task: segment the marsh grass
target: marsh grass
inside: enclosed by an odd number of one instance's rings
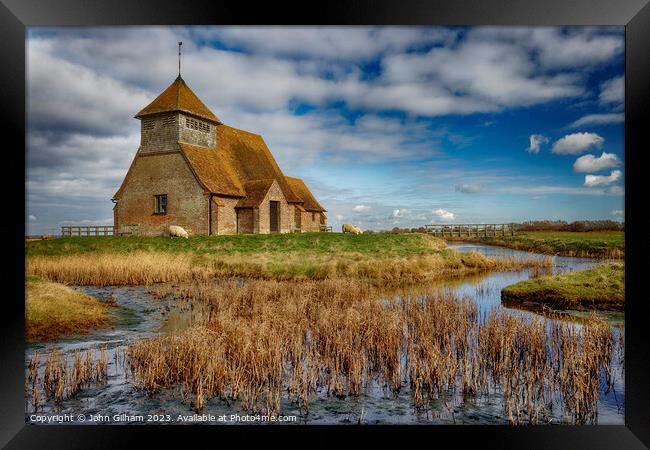
[[[625,269],[623,263],[607,263],[591,269],[548,276],[543,276],[519,282],[506,287],[502,291],[502,299],[504,304],[513,305],[525,303],[543,304],[560,309],[581,309],[624,310],[625,304]]]
[[[104,383],[108,377],[108,355],[106,347],[101,347],[97,358],[92,350],[88,350],[83,354],[78,349],[73,353],[70,361],[54,347],[46,354],[42,378],[39,372],[40,353],[36,351],[32,354],[28,368],[28,372],[26,388],[26,399],[33,412],[37,412],[41,405],[49,401],[59,404],[66,399],[74,397],[84,388],[94,383]]]
[[[52,340],[65,335],[80,333],[96,328],[109,325],[111,321],[109,310],[112,305],[106,302],[102,302],[93,297],[59,284],[34,277],[29,277],[26,281],[26,301],[25,305],[26,337],[27,341],[43,341]]]
[[[399,256],[374,255],[359,253],[310,253],[205,254],[201,255],[139,252],[127,254],[102,253],[98,254],[78,254],[63,256],[32,256],[27,258],[27,273],[67,284],[100,286],[115,285],[150,285],[155,283],[199,281],[217,277],[230,277],[234,276],[257,279],[282,280],[369,279],[385,282],[411,283],[489,270],[517,270],[530,267],[551,267],[552,259],[543,260],[519,258],[505,258],[491,259],[477,252],[461,253],[451,250],[436,250],[436,252]]]
[[[476,238],[452,238],[448,240],[460,240],[476,242],[500,246],[525,251],[529,251],[552,255],[559,255],[573,257],[589,257],[607,259],[623,259],[625,255],[625,237],[624,232],[613,231],[599,232],[568,232],[546,231],[535,231],[533,232],[518,232],[513,236],[503,236]]]
[[[592,423],[596,421],[599,382],[612,383],[612,378],[601,374],[610,370],[613,341],[611,327],[593,316],[579,326],[539,318],[525,318],[497,310],[482,315],[474,302],[457,298],[448,290],[428,294],[386,297],[369,282],[332,280],[299,282],[259,281],[240,282],[231,280],[217,283],[197,283],[176,288],[177,295],[209,306],[209,312],[202,323],[180,332],[134,343],[128,347],[125,363],[137,387],[153,395],[160,390],[180,385],[198,413],[213,398],[239,402],[249,412],[280,413],[282,397],[296,404],[307,414],[313,396],[322,394],[339,397],[358,396],[375,383],[395,395],[408,386],[416,410],[427,411],[432,403],[450,395],[467,400],[503,395],[504,415],[510,423],[539,423],[553,416],[553,408],[563,408],[569,421],[576,423]]]

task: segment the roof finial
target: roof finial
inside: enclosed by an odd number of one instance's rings
[[[178,68],[179,68],[178,77],[181,78],[181,51],[182,41],[179,41],[178,44],[179,50],[179,54],[178,52],[179,57]]]

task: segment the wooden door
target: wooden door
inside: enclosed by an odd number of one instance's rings
[[[280,227],[279,226],[279,201],[270,201],[270,232],[278,232]]]

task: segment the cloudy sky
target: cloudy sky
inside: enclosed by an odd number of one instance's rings
[[[139,121],[132,116],[172,83],[177,74],[177,41],[183,41],[182,78],[225,124],[262,134],[286,175],[303,177],[324,207],[335,230],[345,221],[367,229],[386,229],[435,223],[472,223],[535,220],[624,219],[624,36],[622,27],[529,28],[355,27],[124,27],[116,28],[29,29],[27,42],[28,104],[27,193],[27,234],[54,232],[63,224],[112,224],[112,199],[139,145]]]

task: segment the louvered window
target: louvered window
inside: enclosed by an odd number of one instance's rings
[[[175,117],[173,116],[168,116],[170,117],[165,117],[163,120],[163,126],[170,126],[175,124]]]
[[[143,130],[150,130],[154,128],[155,126],[155,121],[152,119],[147,119],[142,122],[142,126]]]
[[[208,132],[210,131],[210,127],[207,123],[191,118],[186,118],[186,124],[187,128],[188,128],[196,130],[203,132]]]

